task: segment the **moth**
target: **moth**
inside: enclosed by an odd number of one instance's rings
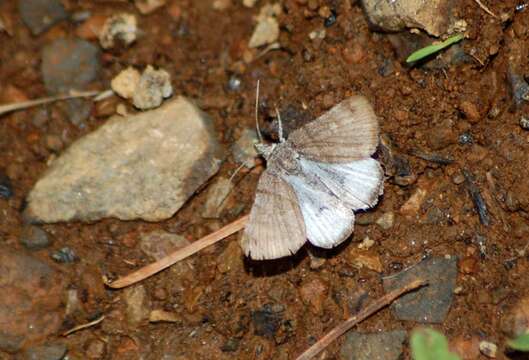
[[[292,132],[286,141],[279,126],[279,143],[266,144],[262,143],[256,145],[257,152],[265,158],[267,165],[258,182],[254,203],[241,239],[241,246],[247,256],[255,260],[275,259],[296,253],[307,241],[320,248],[331,248],[340,244],[352,234],[355,220],[354,211],[366,209],[374,206],[383,192],[383,171],[378,161],[372,158],[378,144],[379,130],[377,118],[368,100],[362,96],[354,96],[344,100],[313,121]]]

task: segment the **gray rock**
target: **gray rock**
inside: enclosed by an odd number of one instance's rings
[[[224,207],[225,200],[229,194],[232,189],[233,185],[229,178],[222,177],[210,185],[207,191],[207,199],[201,212],[201,216],[205,218],[219,218]]]
[[[179,248],[185,247],[191,243],[183,236],[162,231],[153,231],[151,232],[142,234],[140,238],[140,247],[142,251],[156,260],[160,259]]]
[[[407,336],[407,332],[399,329],[394,331],[375,333],[368,333],[348,332],[340,351],[341,359],[348,360],[399,360],[403,349],[403,344]]]
[[[20,238],[20,242],[29,250],[37,250],[42,249],[48,247],[51,243],[50,237],[49,237],[48,233],[39,227],[31,225],[26,225],[23,230]]]
[[[453,21],[450,16],[453,5],[451,0],[434,0],[426,2],[422,0],[390,1],[370,0],[362,0],[364,9],[369,21],[375,26],[384,31],[401,31],[407,28],[416,28],[423,29],[431,35],[438,36],[446,32],[451,25]]]
[[[142,219],[149,221],[159,221],[171,217],[206,180],[217,172],[224,157],[224,153],[217,140],[209,117],[187,99],[179,97],[152,111],[126,117],[114,117],[98,129],[75,142],[55,160],[42,178],[38,181],[29,195],[26,214],[30,220],[50,223],[74,220],[91,221],[109,217],[115,217],[123,220]]]
[[[67,351],[67,347],[63,344],[54,344],[52,345],[38,346],[27,349],[24,353],[23,360],[61,360],[65,356]]]
[[[67,18],[68,15],[63,6],[60,0],[19,0],[19,9],[22,20],[30,29],[34,35],[38,35],[45,31],[56,23]]]
[[[0,351],[13,352],[18,351],[27,344],[41,341],[52,334],[56,334],[61,327],[64,317],[64,307],[62,303],[66,282],[65,275],[57,273],[45,263],[40,261],[33,257],[21,252],[4,248],[0,252],[0,308]]]
[[[46,88],[49,93],[63,93],[73,89],[82,89],[88,84],[96,79],[99,73],[100,67],[100,52],[98,48],[92,44],[86,41],[78,39],[66,39],[58,39],[43,48],[41,70]]]
[[[244,129],[241,135],[237,141],[231,146],[231,151],[236,162],[240,164],[244,164],[245,167],[250,168],[254,167],[254,161],[258,154],[255,148],[255,144],[259,142],[256,131],[251,129]]]
[[[407,294],[395,301],[392,306],[393,311],[399,320],[409,320],[421,323],[441,323],[446,316],[451,304],[457,276],[457,261],[454,256],[449,259],[445,258],[430,258],[421,262],[415,266],[383,280],[383,285],[386,292],[400,288],[414,280],[419,279],[423,279],[428,281],[428,286]]]
[[[150,311],[150,304],[149,299],[147,293],[145,289],[142,285],[137,285],[125,289],[123,294],[126,305],[126,313],[128,324],[134,327],[139,325],[143,322],[148,320]]]

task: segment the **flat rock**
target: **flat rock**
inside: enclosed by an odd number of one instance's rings
[[[151,232],[142,234],[140,237],[140,247],[142,251],[154,259],[159,260],[179,248],[189,245],[191,243],[186,238],[181,235],[169,233],[164,231],[155,230]]]
[[[98,129],[75,142],[58,158],[51,165],[29,194],[26,214],[30,220],[49,223],[74,220],[92,221],[108,217],[115,217],[124,220],[141,219],[149,221],[160,221],[171,217],[206,180],[217,172],[224,157],[224,152],[215,138],[210,118],[187,99],[180,97],[155,110],[126,117],[115,116]]]
[[[126,304],[126,314],[127,320],[130,326],[135,327],[148,320],[150,311],[150,302],[146,291],[143,285],[138,285],[126,288],[123,293],[124,295],[124,300]]]
[[[34,35],[40,34],[58,22],[67,18],[68,15],[60,0],[19,0],[19,9],[22,20],[29,28]]]
[[[24,353],[22,357],[23,360],[61,360],[65,356],[67,351],[67,347],[63,344],[54,344],[50,345],[46,345],[34,347],[27,349]]]
[[[26,214],[30,220],[49,223],[74,220],[91,221],[109,217],[115,217],[123,220],[142,219],[149,221],[159,221],[171,217],[205,181],[217,172],[224,157],[224,152],[217,140],[209,117],[188,100],[181,96],[155,110],[126,117],[115,117],[95,131],[76,141],[59,157],[51,165],[29,194]]]
[[[372,25],[382,30],[391,32],[404,30],[407,28],[416,28],[424,30],[431,35],[439,36],[447,31],[452,22],[450,15],[453,4],[451,0],[434,0],[425,2],[421,0],[390,1],[370,0],[362,0],[363,6],[368,19]]]
[[[51,267],[37,259],[22,252],[3,248],[0,252],[0,303],[0,351],[16,352],[24,346],[41,340],[58,331],[63,321],[64,311],[62,303],[65,285],[62,275],[55,272]]]
[[[42,53],[42,61],[41,70],[45,86],[49,93],[63,93],[73,89],[83,89],[86,85],[95,80],[98,76],[100,68],[100,53],[99,48],[89,42],[80,39],[70,38],[61,38],[44,47]]]
[[[348,332],[340,351],[340,358],[344,360],[399,360],[402,353],[403,343],[407,336],[407,332],[399,329],[394,331],[375,333],[370,333]]]
[[[389,292],[405,285],[417,279],[423,279],[428,281],[428,285],[416,291],[407,294],[401,297],[393,303],[392,309],[396,317],[400,320],[409,320],[421,323],[441,323],[446,316],[451,304],[457,276],[457,261],[455,257],[448,258],[430,258],[421,262],[415,266],[383,280],[383,285],[386,292]]]
[[[27,249],[32,250],[39,250],[48,247],[51,243],[50,237],[46,231],[37,226],[31,225],[26,225],[23,229],[22,233],[20,237],[20,241]]]
[[[222,177],[210,185],[207,191],[207,198],[201,212],[201,216],[205,218],[219,218],[224,207],[226,203],[225,201],[232,189],[233,185],[229,178]]]

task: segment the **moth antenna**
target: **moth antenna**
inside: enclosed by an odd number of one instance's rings
[[[258,113],[259,97],[260,81],[258,78],[257,82],[256,89],[255,112],[255,116],[256,128],[260,144],[261,143],[263,143],[263,138],[261,133],[260,130],[258,119]]]
[[[278,108],[276,107],[275,109],[277,118],[278,120],[278,128],[279,138],[280,142],[284,142],[285,140],[283,136],[283,130],[281,118]]]

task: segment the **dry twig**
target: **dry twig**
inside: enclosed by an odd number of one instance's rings
[[[244,228],[245,225],[248,219],[248,215],[245,215],[237,220],[210,234],[200,239],[185,247],[178,249],[165,257],[155,262],[145,266],[124,277],[120,278],[113,282],[105,282],[107,286],[116,289],[123,288],[129,286],[147,278],[172,265],[179,261],[184,259],[194,254],[202,249],[223,239]]]
[[[308,349],[297,358],[297,360],[309,360],[328,346],[328,345],[354,326],[378,311],[385,307],[404,294],[427,284],[425,280],[418,279],[399,289],[396,289],[386,294],[373,302],[362,310],[356,315],[351,317],[344,322],[333,329]]]
[[[478,5],[478,6],[482,9],[487,13],[492,16],[492,17],[497,18],[497,15],[494,13],[486,6],[479,0],[474,0]]]
[[[96,96],[102,93],[99,91],[88,91],[84,92],[74,92],[71,94],[48,97],[32,100],[20,102],[9,104],[0,105],[0,115],[10,112],[24,109],[57,101],[71,99],[76,98],[89,97]]]
[[[70,334],[80,330],[94,326],[98,324],[104,320],[105,318],[105,316],[103,315],[97,319],[88,323],[79,325],[63,333],[62,336],[67,336]]]

